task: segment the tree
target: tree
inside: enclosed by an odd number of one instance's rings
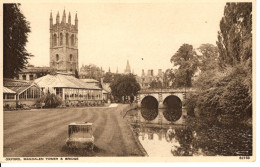
[[[3,7],[3,62],[3,76],[6,78],[12,78],[16,76],[26,65],[28,63],[28,59],[33,55],[29,53],[28,53],[26,49],[25,48],[26,43],[28,42],[27,37],[28,39],[28,34],[30,31],[30,27],[29,23],[21,12],[19,8],[20,4],[4,4]]]
[[[219,55],[217,59],[221,68],[207,68],[202,72],[194,85],[196,89],[196,93],[187,97],[187,108],[189,112],[193,108],[197,108],[202,114],[211,115],[211,118],[230,118],[225,122],[238,123],[241,121],[252,117],[252,38],[251,34],[252,28],[252,3],[227,3],[224,12],[224,16],[220,22],[220,28],[217,45],[218,45]]]
[[[95,65],[94,64],[90,64],[88,65],[82,66],[80,69],[80,75],[83,75],[87,77],[88,78],[96,79],[96,80],[100,81],[101,78],[103,73],[101,69]]]
[[[163,87],[166,88],[171,87],[173,82],[174,82],[175,78],[174,70],[172,69],[167,69],[164,74],[164,83]]]
[[[153,80],[150,85],[150,86],[151,89],[155,89],[162,88],[162,86],[163,86],[161,81],[159,81]]]
[[[219,52],[217,47],[211,44],[202,44],[198,49],[198,50],[201,54],[199,58],[200,63],[199,65],[199,69],[202,71],[200,72],[204,72],[213,68],[216,68],[218,64],[218,58]]]
[[[231,65],[235,65],[239,63],[242,63],[248,60],[251,62],[252,60],[252,3],[226,3],[224,11],[224,15],[220,22],[220,30],[218,33],[218,38],[217,45],[219,50],[220,56],[220,62],[221,66]]]
[[[192,85],[192,78],[194,75],[197,69],[198,65],[198,59],[192,45],[187,44],[183,44],[173,56],[172,56],[170,61],[179,69],[175,70],[175,75],[176,79],[174,84],[175,84],[176,87],[191,87]]]
[[[112,95],[118,99],[118,100],[122,100],[123,97],[132,96],[136,96],[139,90],[140,90],[140,86],[136,80],[135,76],[132,74],[129,74],[125,75],[118,75],[112,82],[110,86],[111,88]]]
[[[76,68],[75,73],[75,78],[79,78],[78,70]]]

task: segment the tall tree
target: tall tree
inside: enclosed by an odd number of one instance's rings
[[[122,97],[131,96],[136,96],[139,90],[140,90],[140,86],[136,80],[135,76],[132,74],[128,74],[126,75],[118,75],[112,82],[110,86],[111,87],[112,95],[118,99],[122,100]]]
[[[197,69],[198,65],[198,59],[192,45],[187,44],[183,44],[173,56],[172,56],[170,61],[174,64],[174,66],[178,67],[178,68],[175,73],[176,74],[175,77],[176,77],[175,84],[176,87],[185,87],[183,86],[191,87],[192,85],[192,78],[194,75]]]
[[[199,58],[200,62],[200,67],[199,67],[202,72],[204,72],[208,70],[210,70],[217,67],[218,59],[219,52],[217,47],[211,44],[202,44],[198,49],[198,50],[201,54]]]
[[[217,45],[219,50],[220,56],[220,63],[222,66],[229,65],[235,65],[242,62],[249,60],[251,66],[252,50],[252,3],[227,3],[224,10],[224,15],[220,22],[220,30],[218,33],[218,38]]]
[[[21,12],[19,6],[20,8],[20,4],[4,4],[3,7],[3,62],[3,76],[6,78],[12,78],[16,76],[26,65],[28,63],[28,59],[33,55],[29,53],[28,53],[26,49],[25,48],[27,42],[28,34],[30,31],[30,27],[29,23]]]

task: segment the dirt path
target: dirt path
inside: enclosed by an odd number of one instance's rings
[[[127,106],[125,105],[119,105],[116,107],[112,108],[76,108],[54,109],[23,111],[4,112],[4,157],[49,157],[53,156],[57,157],[74,156],[144,156],[144,153],[140,149],[130,128],[120,114]],[[93,126],[95,141],[94,151],[92,152],[84,150],[71,150],[66,147],[66,140],[68,136],[67,129],[68,124],[74,122],[79,122],[82,121],[94,122]]]

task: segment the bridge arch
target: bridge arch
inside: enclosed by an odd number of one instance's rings
[[[145,120],[151,121],[155,119],[158,115],[159,111],[158,113],[158,107],[159,103],[157,99],[153,96],[147,95],[149,96],[146,96],[142,99],[141,104],[141,114]]]
[[[174,95],[170,95],[166,97],[163,102],[163,105],[166,107],[163,113],[164,117],[169,121],[176,121],[180,119],[182,115],[182,101],[178,96]]]

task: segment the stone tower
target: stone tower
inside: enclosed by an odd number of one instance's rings
[[[60,20],[59,12],[57,13],[56,20],[56,24],[53,24],[52,12],[50,15],[50,67],[52,67],[56,69],[61,72],[72,72],[74,75],[76,70],[78,71],[78,22],[77,13],[75,16],[75,22],[74,26],[71,22],[71,16],[69,12],[68,18],[68,22],[66,22],[66,13],[64,9],[63,15],[61,21]]]

